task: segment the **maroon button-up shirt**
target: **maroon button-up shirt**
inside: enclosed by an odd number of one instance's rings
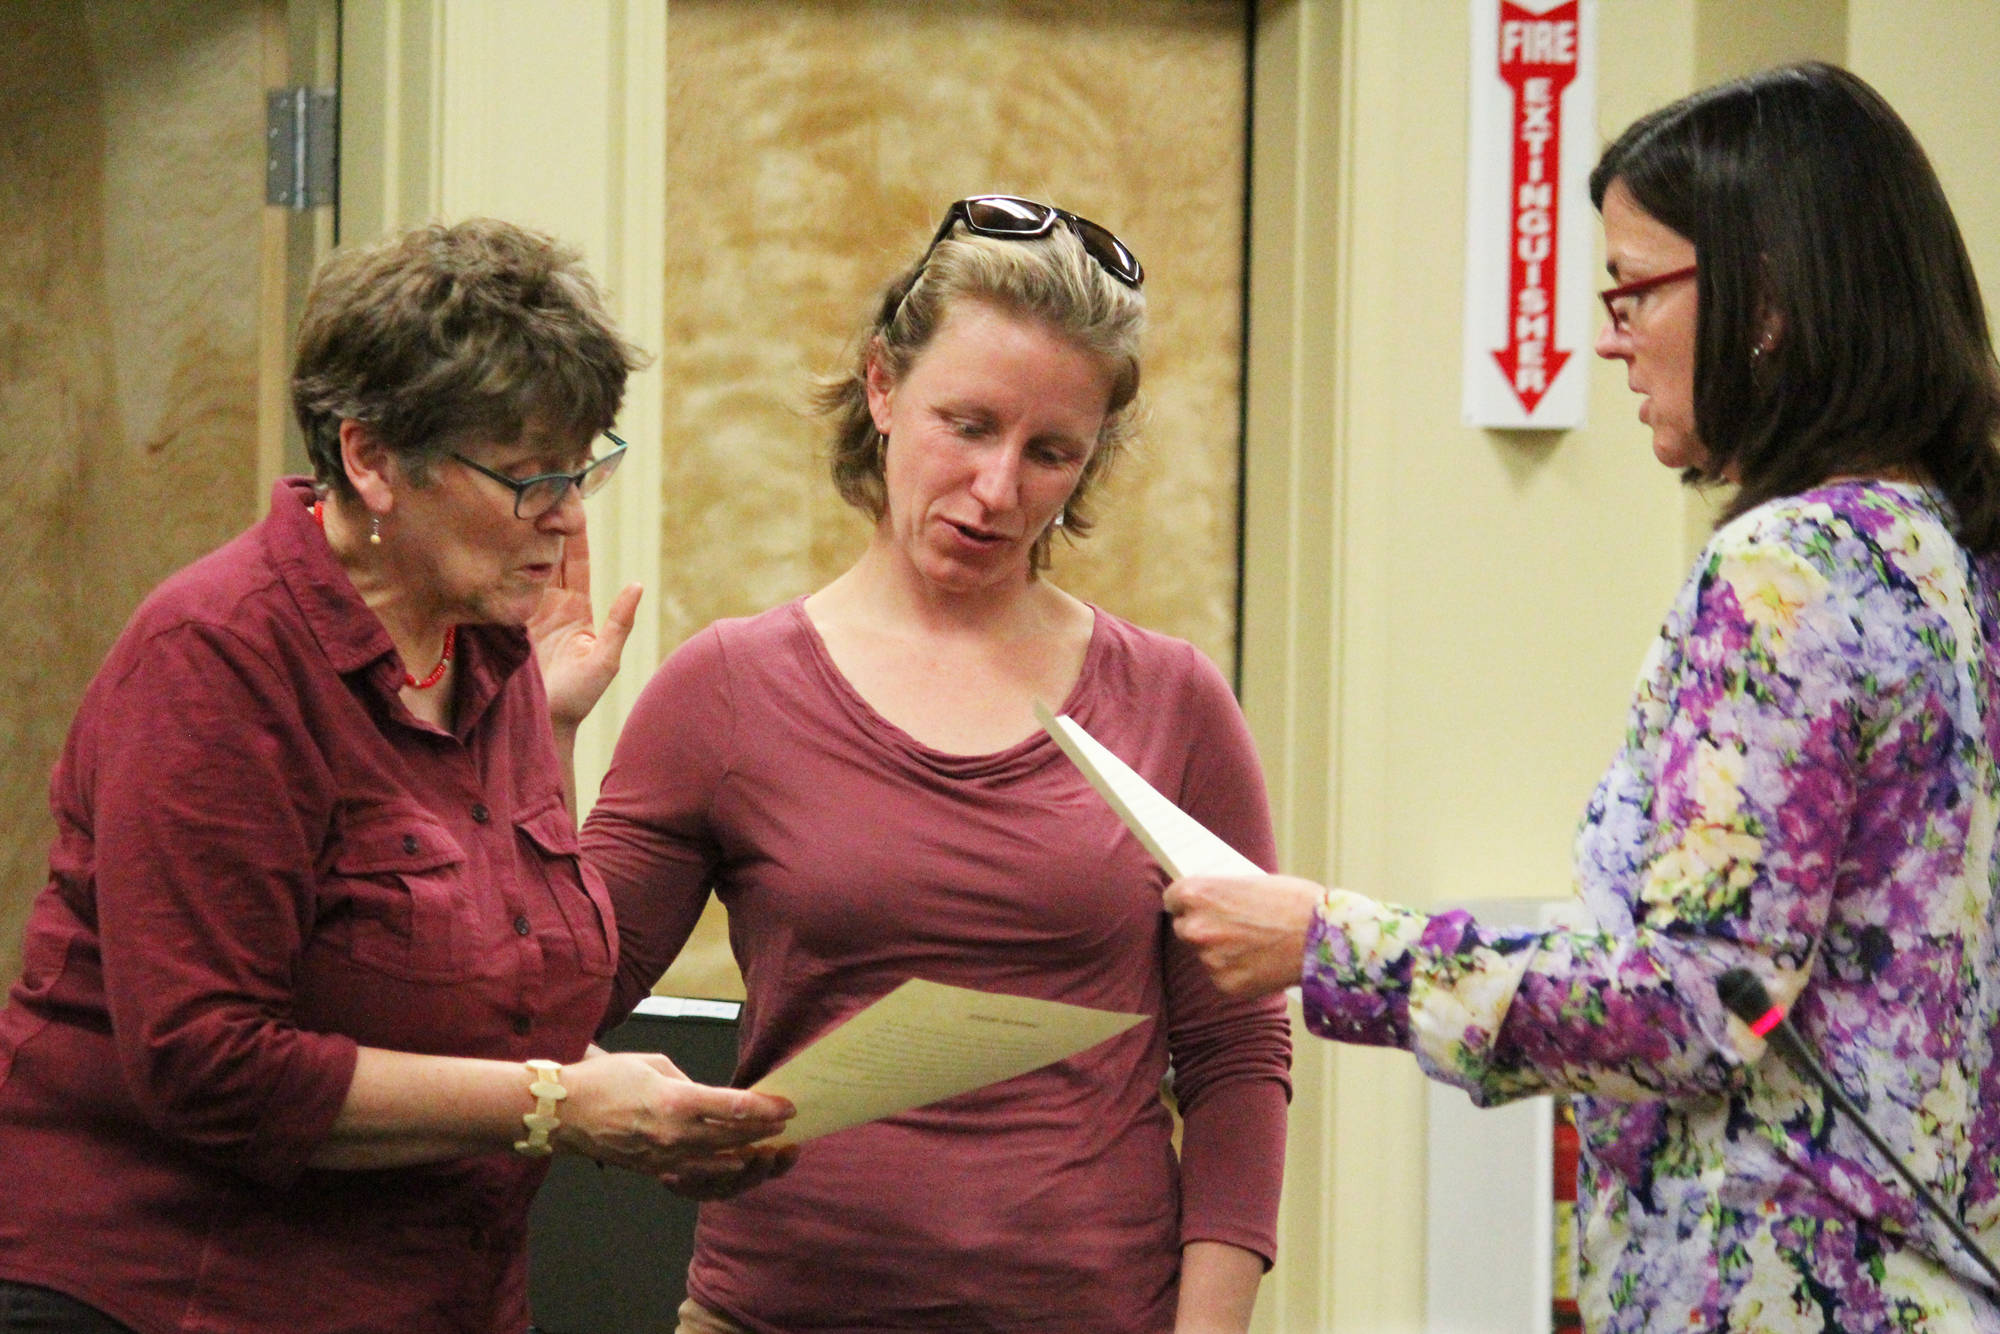
[[[504,1059],[578,1059],[606,1005],[616,945],[601,884],[581,866],[537,671],[519,629],[466,626],[459,636],[455,733],[416,720],[397,697],[404,667],[309,517],[310,487],[283,481],[262,524],[167,581],[141,606],[88,690],[51,784],[58,829],[49,879],[26,928],[23,975],[0,1014],[0,1276],[63,1290],[141,1331],[518,1331],[526,1326],[524,1221],[542,1166],[505,1151],[420,1168],[334,1173],[305,1166],[338,1113],[361,1046]]]

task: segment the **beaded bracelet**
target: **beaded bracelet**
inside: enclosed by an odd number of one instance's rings
[[[548,1136],[562,1124],[556,1113],[556,1104],[569,1095],[561,1082],[562,1068],[558,1063],[543,1059],[533,1059],[525,1063],[531,1078],[529,1092],[538,1100],[534,1112],[524,1113],[522,1119],[529,1133],[526,1139],[514,1142],[514,1149],[525,1156],[544,1157],[553,1153]]]

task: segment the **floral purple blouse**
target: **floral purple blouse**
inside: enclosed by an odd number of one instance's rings
[[[1624,743],[1585,811],[1575,849],[1577,889],[1596,930],[1491,930],[1460,910],[1429,916],[1331,890],[1309,937],[1303,984],[1309,1026],[1328,1038],[1412,1048],[1428,1075],[1466,1088],[1480,1105],[1553,1090],[1574,1093],[1585,1155],[1579,1184],[1583,1319],[1591,1331],[2000,1332],[2000,1297],[1863,1139],[1720,1005],[1714,983],[1730,967],[1753,968],[1874,1125],[1989,1251],[2000,1250],[2000,927],[1996,917],[2000,644],[2000,559],[1970,560],[1949,536],[1940,500],[1915,485],[1848,481],[1763,505],[1719,530],[1698,560],[1642,670]]]

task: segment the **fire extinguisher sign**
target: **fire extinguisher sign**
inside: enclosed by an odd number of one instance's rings
[[[1462,414],[1467,425],[1511,429],[1562,429],[1583,425],[1587,396],[1593,244],[1588,175],[1599,147],[1595,125],[1596,0],[1469,0],[1472,17]]]

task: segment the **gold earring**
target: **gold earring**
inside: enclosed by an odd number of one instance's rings
[[[381,521],[380,516],[371,516],[370,534],[368,540],[371,545],[380,546],[382,538],[380,533]]]

